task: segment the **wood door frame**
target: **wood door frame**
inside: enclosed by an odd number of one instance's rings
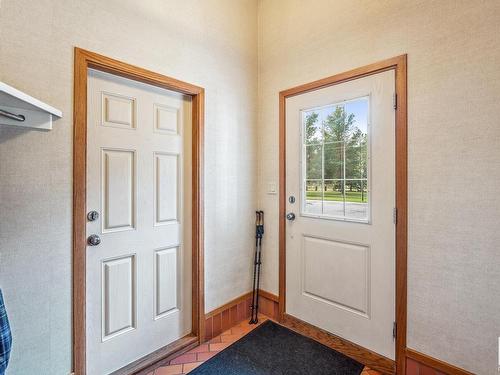
[[[406,370],[407,301],[407,156],[407,55],[405,54],[375,63],[285,90],[279,93],[279,316],[281,321],[285,321],[286,315],[285,309],[286,303],[286,165],[286,124],[285,120],[286,110],[286,99],[301,94],[390,70],[395,70],[395,90],[397,103],[395,116],[396,166],[396,205],[397,211],[396,234],[396,281],[396,309],[395,313],[397,329],[395,355],[395,370],[397,374],[404,375]]]
[[[76,375],[84,375],[86,371],[86,218],[86,172],[87,130],[87,99],[88,69],[90,68],[184,94],[192,97],[192,196],[193,200],[192,211],[192,336],[202,343],[204,334],[204,206],[203,194],[204,182],[203,174],[204,158],[204,88],[197,86],[76,47],[74,51],[74,107],[73,119],[74,123],[73,146],[73,295],[72,299],[73,313],[73,370]]]

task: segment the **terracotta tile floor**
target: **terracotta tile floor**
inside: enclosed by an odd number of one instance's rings
[[[171,360],[167,366],[160,367],[147,375],[177,375],[186,374],[236,341],[248,333],[267,320],[267,317],[259,315],[259,324],[255,325],[250,325],[247,320],[240,323],[207,342],[198,346],[183,354]],[[380,373],[365,367],[361,375],[381,375]]]

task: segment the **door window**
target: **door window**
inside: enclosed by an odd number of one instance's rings
[[[301,111],[302,125],[302,199],[301,209],[304,216],[311,216],[342,220],[368,222],[370,217],[369,164],[369,135],[369,95],[359,98]]]

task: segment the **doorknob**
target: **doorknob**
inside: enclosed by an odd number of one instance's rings
[[[291,212],[287,214],[286,217],[287,220],[291,221],[295,220],[295,214],[292,212]]]
[[[92,246],[96,246],[100,244],[101,242],[101,241],[100,237],[96,234],[93,234],[89,236],[87,240],[88,245]]]

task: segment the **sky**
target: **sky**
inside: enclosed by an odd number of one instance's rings
[[[353,113],[355,116],[355,124],[363,133],[367,133],[368,116],[369,108],[369,102],[368,97],[362,97],[362,98],[351,100],[346,102],[338,103],[339,104],[344,104],[347,113]],[[331,113],[335,110],[337,104],[332,104],[332,105],[323,107],[320,109],[305,112],[306,115],[311,112],[317,112],[319,115],[319,120],[317,124],[318,128],[318,133],[317,135],[320,139],[321,129],[321,124],[324,119]]]

